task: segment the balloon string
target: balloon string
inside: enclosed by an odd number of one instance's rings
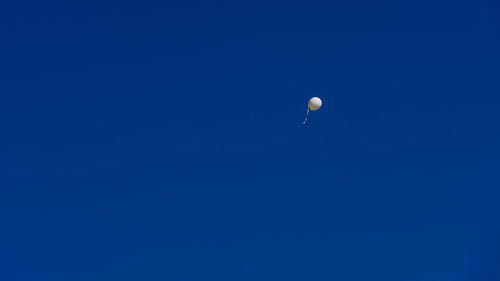
[[[308,118],[309,111],[310,111],[308,107],[305,119],[302,124],[305,125]]]

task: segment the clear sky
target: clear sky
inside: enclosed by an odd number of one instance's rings
[[[133,1],[6,1],[0,4],[0,280],[177,280],[181,281],[306,280],[463,281],[500,280],[500,130],[500,6],[498,1],[355,1],[293,2]],[[301,126],[309,97],[321,96],[324,107],[311,114],[307,126]]]

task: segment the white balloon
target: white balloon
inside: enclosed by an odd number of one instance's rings
[[[322,105],[322,103],[321,99],[317,97],[314,97],[310,99],[308,103],[308,108],[305,119],[302,124],[305,125],[307,121],[309,113],[309,111],[315,111],[319,109]]]
[[[319,109],[322,105],[322,103],[321,99],[317,97],[314,97],[310,99],[308,103],[308,107],[311,111],[315,111]]]

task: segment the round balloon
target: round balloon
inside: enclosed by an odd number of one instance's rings
[[[322,105],[322,103],[321,99],[317,97],[314,97],[310,99],[308,103],[308,107],[311,111],[315,111],[319,109]]]

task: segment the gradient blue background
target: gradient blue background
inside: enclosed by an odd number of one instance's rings
[[[151,2],[65,1],[4,1],[0,6],[0,280],[320,280],[500,280],[500,130],[500,26],[498,1],[481,1],[347,1],[326,3],[173,1]],[[301,126],[309,97],[320,96],[325,106],[311,115],[307,126]]]

